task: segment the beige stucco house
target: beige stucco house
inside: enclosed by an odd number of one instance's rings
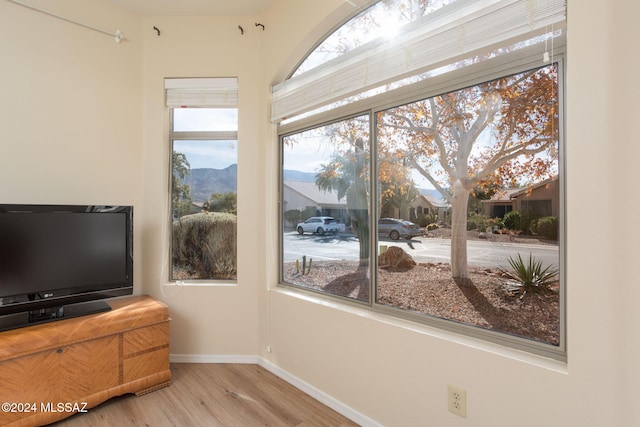
[[[502,218],[508,212],[515,210],[523,212],[533,212],[542,216],[559,216],[560,194],[560,189],[558,177],[554,177],[537,184],[524,188],[500,190],[489,200],[482,201],[483,209],[483,214],[491,218]]]

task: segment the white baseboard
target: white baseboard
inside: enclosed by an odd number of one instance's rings
[[[182,354],[170,354],[170,361],[173,363],[224,363],[255,364],[259,365],[312,397],[327,406],[356,423],[364,427],[382,427],[382,425],[373,420],[336,399],[303,380],[287,372],[271,362],[261,357],[252,355],[204,355]]]
[[[225,363],[248,364],[259,364],[259,357],[254,355],[211,355],[189,354],[170,354],[170,363]]]
[[[285,371],[271,362],[263,358],[259,358],[258,364],[274,374],[312,397],[327,406],[356,423],[364,427],[383,427],[382,425],[338,400],[301,379]]]

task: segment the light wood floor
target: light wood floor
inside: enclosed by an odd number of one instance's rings
[[[155,427],[175,426],[192,427],[239,426],[243,427],[264,426],[321,426],[332,427],[357,425],[258,365],[244,364],[171,364],[172,380],[170,386],[139,397],[128,395],[112,399],[95,408],[89,409],[87,413],[78,414],[49,426],[62,427],[150,426]]]

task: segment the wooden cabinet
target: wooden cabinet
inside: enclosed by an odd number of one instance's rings
[[[110,300],[111,311],[8,331],[0,332],[0,402],[3,406],[0,415],[0,425],[19,426],[30,426],[46,424],[65,418],[80,410],[86,410],[116,396],[128,393],[143,394],[168,385],[171,377],[169,365],[169,317],[166,305],[149,297],[140,296]]]

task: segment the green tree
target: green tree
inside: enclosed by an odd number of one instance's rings
[[[172,193],[172,209],[173,215],[180,217],[187,214],[191,213],[192,200],[190,194],[190,186],[186,183],[182,183],[190,175],[190,165],[185,154],[173,151],[172,156],[172,168],[173,168],[171,189]]]
[[[227,192],[225,193],[216,193],[212,194],[208,202],[206,202],[203,206],[204,209],[210,212],[224,212],[236,214],[237,210],[237,194],[234,192]]]
[[[409,208],[411,203],[419,196],[419,192],[414,183],[410,178],[404,176],[401,181],[388,182],[380,181],[381,191],[381,212],[390,212],[391,207],[398,209],[400,218],[407,219],[409,218]]]

